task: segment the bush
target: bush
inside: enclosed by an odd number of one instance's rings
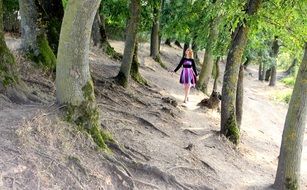
[[[287,77],[281,80],[281,82],[282,82],[287,85],[290,86],[294,86],[295,82],[295,77],[291,76],[292,77]]]
[[[289,91],[281,92],[275,94],[274,96],[274,100],[281,102],[287,103],[287,105],[290,101],[292,94],[292,90]]]

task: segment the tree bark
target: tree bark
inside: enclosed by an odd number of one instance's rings
[[[214,57],[213,54],[213,50],[215,46],[218,36],[218,30],[219,22],[221,17],[220,16],[216,16],[212,21],[210,25],[210,31],[207,44],[205,50],[206,48],[206,54],[205,52],[202,68],[199,76],[199,80],[197,82],[197,88],[205,93],[207,93],[208,87],[209,82],[211,77],[213,65],[213,61]]]
[[[136,40],[137,30],[140,18],[140,13],[141,9],[140,0],[131,0],[130,9],[130,17],[126,31],[126,39],[124,53],[120,70],[117,76],[117,79],[120,85],[124,86],[122,87],[127,87],[128,85],[131,67],[133,56],[134,53]]]
[[[299,69],[296,81],[294,87],[289,106],[286,118],[283,132],[281,145],[278,166],[274,186],[277,189],[284,190],[289,189],[293,190],[300,189],[300,173],[301,157],[303,145],[305,126],[306,128],[307,104],[307,44],[305,41],[305,51],[303,59]]]
[[[17,82],[18,79],[16,73],[15,65],[15,61],[14,57],[8,48],[5,41],[4,36],[3,16],[3,2],[4,1],[0,0],[0,92],[3,91],[6,86],[12,85]]]
[[[231,140],[230,141],[237,145],[239,142],[240,133],[239,129],[237,125],[236,116],[236,111],[235,107],[237,86],[238,79],[239,69],[241,62],[243,52],[247,42],[247,38],[249,31],[249,23],[240,23],[237,29],[237,33],[233,37],[230,49],[228,54],[225,71],[223,82],[222,93],[221,118],[221,133]],[[261,0],[249,0],[247,5],[246,12],[249,15],[254,15],[257,11],[261,3]]]
[[[258,80],[263,81],[264,77],[263,76],[263,65],[262,58],[259,63],[258,76]]]
[[[247,55],[245,62],[243,64],[245,70],[246,70],[251,61],[251,58],[248,56]]]
[[[270,69],[265,70],[265,81],[269,81],[271,76],[272,68],[268,68]]]
[[[200,64],[200,62],[198,54],[198,47],[196,43],[196,36],[194,36],[193,39],[192,44],[192,48],[194,56],[194,59],[196,64]]]
[[[220,58],[221,57],[217,57],[215,63],[215,67],[214,80],[213,91],[217,92],[217,86],[218,78],[220,74],[219,67],[219,63],[218,65]]]
[[[274,64],[271,68],[270,79],[269,86],[275,86],[276,82],[277,74],[276,70],[276,66]]]
[[[272,47],[271,57],[273,58],[273,65],[271,69],[272,69],[271,72],[271,77],[270,81],[269,86],[275,86],[276,82],[276,77],[278,76],[276,76],[277,58],[279,50],[279,46],[280,46],[278,41],[278,37],[276,36],[275,36]]]
[[[94,92],[94,87],[92,79],[90,75],[89,62],[89,49],[91,30],[94,18],[100,2],[100,0],[70,0],[66,7],[61,30],[56,73],[56,96],[58,104],[66,104],[66,120],[71,122],[83,128],[88,132],[99,147],[103,149],[107,149],[105,142],[105,135],[100,128],[99,113],[96,103]]]
[[[91,35],[92,35],[93,44],[94,46],[98,46],[100,43],[102,36],[100,33],[100,28],[101,22],[98,10],[94,18],[92,29]]]
[[[19,0],[21,23],[22,47],[25,52],[36,62],[40,65],[47,68],[47,69],[54,70],[56,65],[56,58],[48,42],[44,29],[40,26],[42,18],[43,13],[40,12],[36,2],[33,0]]]
[[[159,42],[160,24],[161,4],[161,0],[154,0],[153,3],[153,21],[151,33],[150,53],[150,55],[153,59],[161,64],[162,63],[160,58],[159,47]]]
[[[140,64],[138,58],[138,43],[136,40],[134,51],[132,62],[130,74],[133,80],[134,80],[139,83],[143,85],[148,85],[147,81],[143,78],[139,72],[139,66]]]
[[[243,111],[243,99],[244,85],[243,81],[244,77],[244,67],[242,64],[240,67],[238,78],[237,88],[236,97],[236,119],[239,130],[240,128],[242,119]]]

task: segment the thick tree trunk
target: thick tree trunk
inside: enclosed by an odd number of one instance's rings
[[[215,62],[215,66],[214,79],[213,91],[217,92],[217,86],[218,78],[220,74],[219,67],[219,63],[218,65],[220,58],[221,57],[217,57]]]
[[[271,76],[272,68],[268,68],[270,69],[265,70],[265,81],[269,81]]]
[[[305,51],[304,55],[303,60],[300,66],[290,102],[287,114],[283,132],[281,145],[278,166],[274,186],[276,189],[283,190],[293,189],[294,190],[300,189],[300,173],[301,157],[303,145],[305,126],[306,128],[307,102],[307,44],[305,41]]]
[[[137,30],[140,18],[140,8],[141,8],[140,4],[140,0],[131,0],[130,9],[130,17],[126,31],[126,37],[124,53],[120,70],[117,76],[117,79],[120,84],[121,85],[127,88],[129,79],[132,61],[135,48]]]
[[[0,0],[0,94],[2,90],[3,92],[4,90],[4,88],[9,85],[12,85],[17,82],[18,79],[16,74],[15,71],[15,61],[14,57],[11,53],[6,44],[4,37],[3,17],[3,2],[4,1]]]
[[[174,44],[178,47],[182,49],[182,47],[179,41],[177,40],[175,40]]]
[[[277,74],[276,70],[276,66],[274,64],[271,68],[270,79],[269,86],[275,86],[276,82]]]
[[[236,97],[236,119],[239,130],[240,128],[242,119],[243,111],[243,97],[244,87],[243,83],[244,75],[244,67],[242,64],[240,67],[238,78],[237,88]]]
[[[90,75],[89,62],[89,49],[91,30],[94,18],[100,2],[99,0],[70,0],[66,7],[60,37],[56,74],[56,95],[58,103],[67,105],[66,114],[66,119],[71,122],[74,123],[83,128],[90,134],[99,147],[103,148],[107,148],[105,142],[104,135],[100,128],[99,119],[99,113],[97,109],[94,92],[94,86]]]
[[[56,58],[49,45],[44,29],[39,24],[42,19],[41,17],[43,13],[39,12],[39,8],[34,0],[19,0],[20,13],[21,19],[21,24],[22,46],[23,50],[36,62],[46,68],[54,71],[56,64]]]
[[[161,5],[161,0],[155,0],[153,4],[153,21],[151,33],[150,53],[150,55],[153,59],[161,64],[162,67],[162,62],[160,57],[159,48],[159,42],[160,24]]]
[[[134,51],[132,62],[130,74],[133,80],[134,80],[139,83],[143,85],[148,85],[147,81],[143,78],[139,72],[139,66],[140,64],[138,58],[138,43],[136,40]]]
[[[230,49],[228,55],[227,60],[223,82],[222,93],[221,118],[221,133],[231,140],[234,144],[238,144],[239,142],[240,133],[239,129],[237,125],[235,103],[236,105],[236,95],[239,69],[242,57],[243,52],[247,42],[247,38],[249,31],[249,23],[240,23],[237,29],[237,33],[233,37]],[[254,15],[257,11],[260,5],[261,0],[249,0],[247,5],[246,11],[248,15]]]
[[[276,76],[277,58],[279,50],[279,46],[280,46],[278,41],[278,37],[276,36],[275,36],[272,47],[271,57],[273,58],[273,65],[271,69],[272,69],[271,72],[271,77],[270,81],[269,86],[275,86],[276,82],[276,77],[278,76]]]
[[[205,50],[206,48],[206,54],[205,52],[202,68],[199,76],[199,80],[197,82],[197,88],[205,93],[207,93],[208,87],[209,82],[211,77],[213,65],[213,61],[214,57],[213,54],[213,50],[215,46],[218,36],[218,30],[219,22],[221,17],[219,16],[217,16],[217,17],[213,19],[210,25],[210,31],[207,44]]]
[[[171,39],[169,38],[167,38],[165,42],[165,44],[171,47],[172,47],[171,43]]]

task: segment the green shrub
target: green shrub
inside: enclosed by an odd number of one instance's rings
[[[290,86],[294,86],[295,82],[295,77],[291,76],[292,77],[287,77],[281,80],[281,82],[282,82],[287,85]]]

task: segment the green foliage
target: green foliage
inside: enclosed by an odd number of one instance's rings
[[[64,8],[64,11],[67,5],[68,1],[69,0],[62,0],[62,4]]]
[[[17,10],[19,10],[19,4],[18,0],[3,0],[3,8],[5,13],[3,14],[6,14],[6,12],[10,12],[11,13]]]
[[[131,1],[125,0],[107,0],[102,2],[103,4],[102,9],[98,11],[100,11],[100,13],[104,15],[107,32],[109,37],[115,39],[123,39],[126,26],[126,24],[129,14],[129,2]]]
[[[2,42],[2,44],[0,46],[0,80],[3,85],[6,86],[13,84],[15,84],[18,80],[18,78],[15,72],[13,71],[15,71],[14,66],[15,68],[15,59],[14,57],[6,46],[4,42]],[[2,39],[0,40],[1,42],[2,40]]]
[[[293,76],[289,76],[291,77],[287,77],[281,80],[281,82],[282,82],[287,85],[290,86],[292,86],[293,87],[295,83],[296,78]]]
[[[276,93],[273,97],[274,100],[279,102],[283,102],[288,104],[290,101],[292,94],[292,90],[289,90],[285,91]]]

